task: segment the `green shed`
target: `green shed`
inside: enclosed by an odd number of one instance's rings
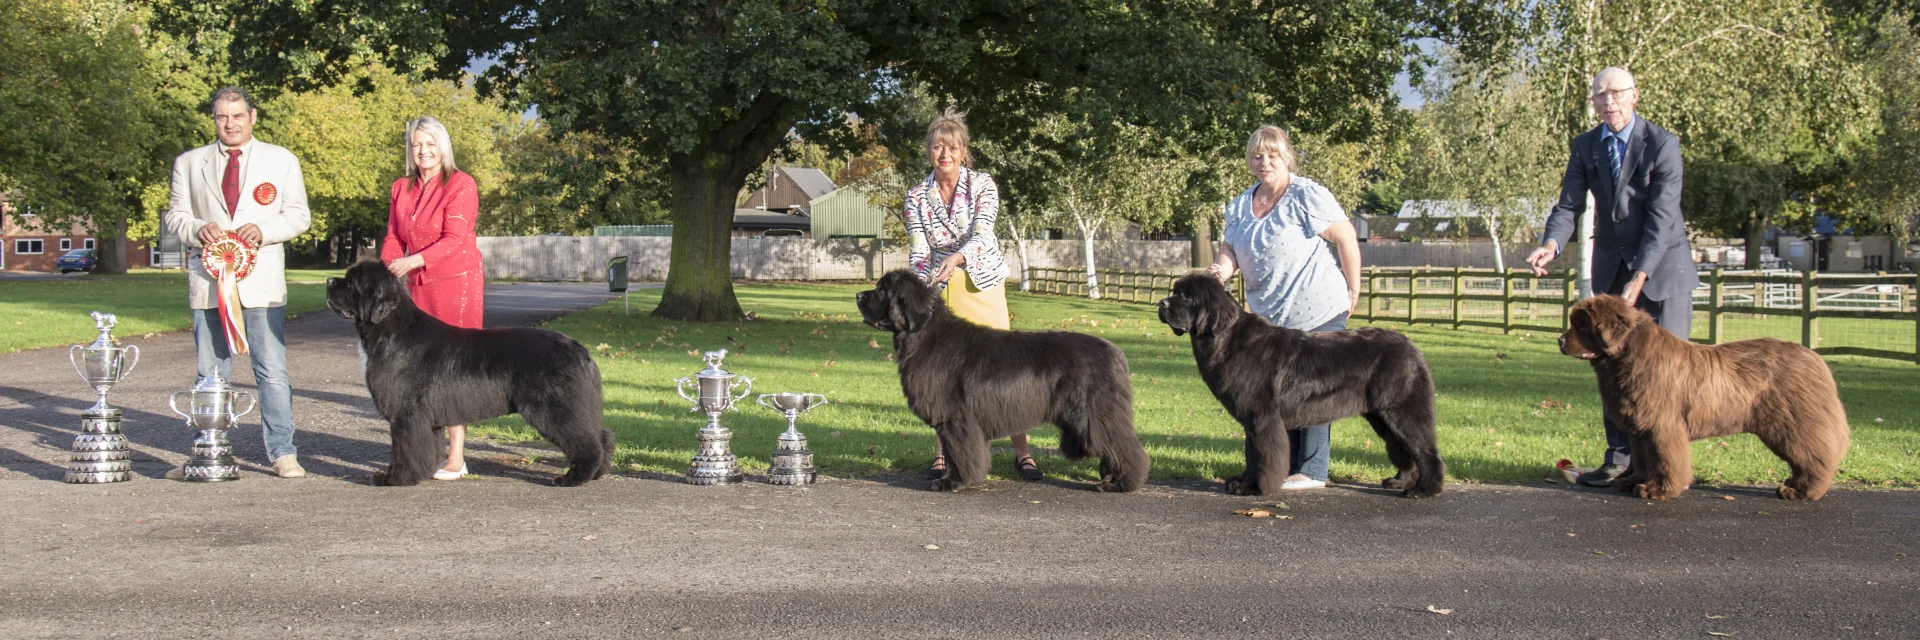
[[[845,187],[833,191],[811,201],[812,237],[816,239],[849,238],[875,238],[884,235],[884,221],[887,214],[885,209],[871,204],[865,191],[851,187]]]

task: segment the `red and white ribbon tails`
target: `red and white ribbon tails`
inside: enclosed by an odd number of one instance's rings
[[[249,350],[245,335],[244,318],[236,284],[251,273],[257,259],[257,248],[247,244],[236,232],[228,231],[219,240],[203,247],[203,264],[217,284],[218,310],[223,320],[224,331],[232,354],[247,354]]]

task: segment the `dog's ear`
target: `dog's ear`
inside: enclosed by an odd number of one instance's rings
[[[1226,331],[1241,316],[1242,309],[1232,295],[1221,282],[1209,276],[1196,276],[1192,290],[1196,295],[1193,302],[1193,318],[1192,332],[1197,336],[1209,336]]]
[[[1626,303],[1624,299],[1609,294],[1595,297],[1587,310],[1590,324],[1597,343],[1589,346],[1595,347],[1604,355],[1610,358],[1617,358],[1625,351],[1628,339],[1638,319],[1636,309]]]
[[[915,280],[897,281],[886,293],[888,299],[889,319],[899,331],[910,333],[917,332],[932,314],[928,302],[932,300],[931,289]]]
[[[381,324],[399,306],[397,286],[397,279],[372,277],[364,280],[358,291],[358,305],[357,318],[371,324]]]

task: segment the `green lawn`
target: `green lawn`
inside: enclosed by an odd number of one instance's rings
[[[819,392],[832,402],[801,419],[821,470],[838,476],[919,470],[931,461],[934,434],[906,408],[891,360],[889,335],[860,325],[852,294],[866,286],[782,284],[737,286],[742,306],[759,314],[758,322],[705,324],[663,322],[643,315],[658,301],[659,289],[633,292],[634,316],[621,316],[619,301],[549,323],[595,350],[605,378],[607,424],[618,434],[621,463],[635,469],[681,474],[694,450],[694,431],[705,422],[674,392],[674,380],[700,370],[699,352],[727,347],[727,369],[755,379],[754,392]],[[1551,334],[1515,334],[1421,326],[1404,328],[1430,359],[1440,391],[1441,450],[1453,481],[1538,481],[1557,458],[1594,464],[1603,442],[1593,375],[1586,363],[1558,354]],[[1142,305],[1015,293],[1009,298],[1016,329],[1066,329],[1100,335],[1127,350],[1134,375],[1137,427],[1154,462],[1154,477],[1209,479],[1239,473],[1243,462],[1241,428],[1223,413],[1197,376],[1186,339],[1174,336]],[[1840,477],[1848,485],[1920,486],[1920,419],[1906,396],[1920,386],[1920,366],[1894,361],[1830,357],[1854,426],[1854,445]],[[1764,485],[1784,477],[1787,468],[1750,435],[1696,443],[1695,466],[1701,481]],[[1372,481],[1390,474],[1381,443],[1362,420],[1351,419],[1334,426],[1332,472],[1339,479]],[[784,420],[769,410],[746,403],[722,421],[735,431],[734,450],[748,469],[763,470]],[[475,433],[514,441],[538,438],[515,417],[480,425]],[[1090,481],[1095,466],[1041,457],[1048,474]],[[994,475],[1010,478],[1013,458],[1002,442],[995,459]],[[1056,445],[1058,431],[1045,426],[1033,432],[1036,446]]]
[[[119,337],[191,328],[191,320],[187,304],[187,275],[182,271],[139,270],[124,276],[83,276],[54,281],[0,280],[0,354],[28,349],[90,342],[98,334],[88,313],[94,311],[116,314],[118,322],[113,334]],[[292,315],[324,308],[324,271],[296,271],[289,274],[288,314]]]

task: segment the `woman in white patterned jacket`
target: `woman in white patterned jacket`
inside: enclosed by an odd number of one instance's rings
[[[1003,283],[1009,273],[993,231],[998,211],[998,189],[989,175],[971,169],[967,127],[960,115],[950,113],[935,120],[929,127],[925,143],[934,170],[926,179],[909,189],[905,199],[905,220],[910,242],[909,269],[924,281],[944,284],[943,298],[955,315],[978,324],[1001,329],[1011,328]],[[1021,479],[1033,481],[1044,477],[1030,454],[1026,434],[1012,436],[1016,469]],[[928,473],[935,477],[946,474],[946,460],[936,441],[936,456]]]

